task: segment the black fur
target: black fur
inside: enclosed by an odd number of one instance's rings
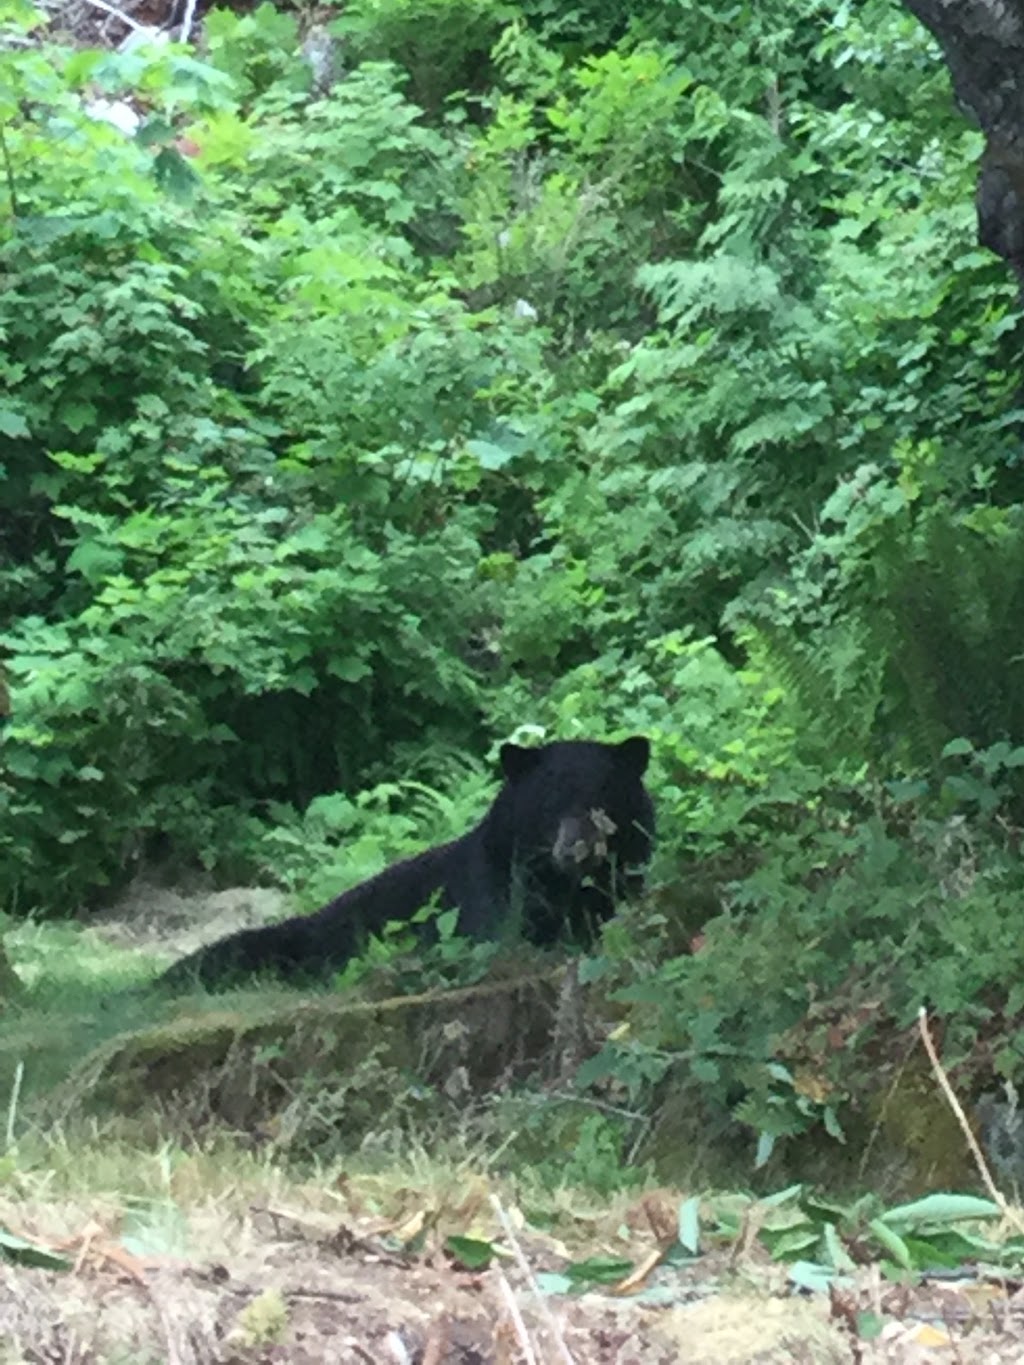
[[[624,897],[641,888],[654,837],[654,810],[643,781],[650,753],[647,738],[634,737],[616,745],[587,741],[563,741],[529,749],[507,743],[500,751],[504,783],[483,820],[464,836],[398,863],[348,891],[311,915],[298,916],[264,927],[240,931],[200,949],[171,966],[158,982],[177,989],[195,983],[213,987],[234,976],[264,972],[295,978],[322,975],[341,969],[388,921],[407,921],[436,895],[442,909],[459,909],[458,931],[480,940],[497,939],[514,923],[531,943],[547,946],[566,934],[587,946]]]

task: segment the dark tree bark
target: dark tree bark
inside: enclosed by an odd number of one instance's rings
[[[959,102],[979,124],[987,139],[980,167],[976,198],[980,243],[1006,259],[1024,290],[1024,0],[903,0],[906,7],[929,29],[941,46]]]
[[[23,983],[9,962],[2,939],[0,939],[0,1014],[7,1003],[21,999],[23,992]]]

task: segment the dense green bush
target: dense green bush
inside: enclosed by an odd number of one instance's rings
[[[515,19],[515,7],[500,0],[352,0],[333,26],[356,61],[388,60],[399,64],[406,74],[410,98],[429,115],[438,115],[448,101],[469,95],[482,97],[490,85],[490,53],[505,23]]]
[[[786,827],[777,821],[759,866],[726,888],[723,908],[706,920],[694,953],[666,958],[656,950],[639,956],[626,926],[607,943],[612,960],[598,964],[630,1022],[580,1073],[583,1083],[609,1085],[642,1109],[669,1083],[686,1098],[690,1136],[721,1126],[726,1115],[749,1134],[751,1158],[766,1162],[778,1140],[821,1125],[833,1139],[870,1134],[888,1087],[896,1084],[914,1049],[917,1012],[924,1003],[941,1022],[945,1061],[965,1094],[991,1084],[993,1074],[1019,1078],[1024,1057],[1024,1035],[1019,1024],[1024,959],[1014,917],[1024,886],[1014,847],[973,833],[961,823],[909,817],[876,799],[874,812],[855,821],[826,805]],[[657,942],[659,920],[647,914],[644,942]]]
[[[591,971],[622,987],[631,1031],[600,1064],[635,1090],[682,1070],[712,1111],[731,1107],[766,1135],[840,1122],[863,1069],[926,995],[952,1018],[947,1044],[967,1064],[982,1043],[1015,1069],[1014,840],[1021,803],[1019,317],[1008,280],[975,243],[970,191],[979,138],[960,123],[934,46],[896,3],[702,6],[364,0],[340,16],[341,60],[332,83],[316,84],[302,54],[303,22],[269,8],[204,16],[205,47],[77,53],[41,37],[39,15],[6,0],[0,74],[4,217],[0,232],[0,636],[14,708],[0,750],[0,904],[8,910],[64,910],[88,901],[155,851],[230,874],[275,878],[312,904],[407,849],[465,827],[486,803],[494,744],[507,734],[652,734],[662,835],[655,895],[611,929]],[[143,120],[134,137],[96,117],[95,97],[138,96]],[[854,1018],[869,1000],[875,1013],[842,1051],[821,1043],[821,1019]]]

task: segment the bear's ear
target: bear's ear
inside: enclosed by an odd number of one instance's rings
[[[636,777],[643,777],[648,765],[650,756],[650,744],[648,738],[644,736],[634,736],[615,746],[618,763]]]
[[[500,762],[502,771],[506,779],[513,782],[522,779],[536,767],[542,755],[542,750],[537,748],[529,748],[506,742],[500,748]]]

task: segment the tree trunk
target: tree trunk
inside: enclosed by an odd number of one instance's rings
[[[980,243],[1006,259],[1024,290],[1024,0],[903,0],[906,7],[928,28],[941,46],[959,103],[976,119],[987,139],[981,162],[976,197]]]
[[[8,1002],[19,1000],[22,996],[24,987],[22,981],[9,962],[2,938],[0,938],[0,1014]]]

